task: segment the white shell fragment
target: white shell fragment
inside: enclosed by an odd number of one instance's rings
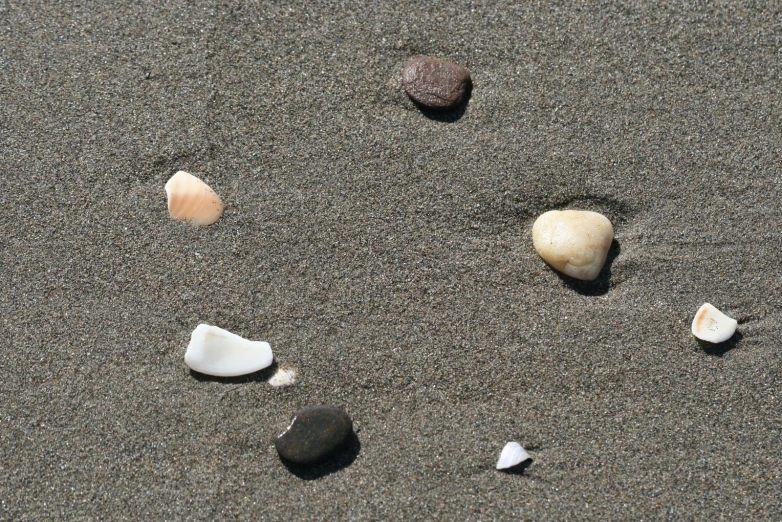
[[[204,374],[222,377],[230,377],[248,374],[265,368],[271,365],[273,361],[273,354],[270,346],[267,342],[250,341],[220,328],[200,323],[192,333],[190,343],[185,354],[185,362],[191,369]]]
[[[518,442],[508,442],[503,449],[496,465],[496,470],[501,470],[511,468],[521,463],[522,462],[531,458],[524,448]]]
[[[271,386],[276,387],[283,387],[291,385],[296,383],[297,378],[297,374],[296,370],[292,369],[287,369],[279,368],[277,372],[271,377],[268,382]]]
[[[217,221],[221,216],[224,210],[224,206],[220,198],[208,185],[198,178],[184,171],[179,171],[171,177],[165,186],[168,200],[168,208],[171,218],[186,220],[195,225],[210,225]]]
[[[729,317],[709,303],[705,303],[700,308],[693,319],[692,328],[693,335],[699,339],[713,343],[720,343],[725,341],[732,337],[737,328],[737,321]]]
[[[610,221],[601,214],[589,211],[565,210],[547,212],[538,217],[533,226],[532,233],[534,247],[543,260],[555,269],[568,276],[582,280],[590,281],[597,278],[604,264],[613,240],[613,227]]]

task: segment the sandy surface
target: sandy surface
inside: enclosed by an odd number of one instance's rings
[[[781,21],[779,2],[645,3],[459,3],[443,0],[418,8],[398,2],[332,3],[100,2],[6,2],[0,3],[0,496],[0,518],[7,520],[265,520],[782,519],[782,204]],[[557,207],[596,210],[611,218],[617,235],[609,266],[595,285],[572,284],[549,269],[532,249],[531,226],[537,214]],[[182,358],[191,332],[202,321],[272,345],[279,366],[300,372],[297,386],[274,388],[268,371],[243,379],[210,379],[190,373]],[[338,459],[313,471],[282,465],[271,442],[298,408],[319,403],[342,405],[354,420],[357,435]],[[433,120],[414,106],[401,90],[401,66],[407,58],[421,53],[456,61],[471,69],[475,89],[463,115]],[[228,209],[217,225],[197,229],[168,218],[163,184],[179,168],[203,178],[223,197]],[[739,333],[729,345],[709,350],[690,337],[691,317],[705,300],[739,320]],[[525,473],[501,474],[492,468],[508,440],[518,440],[535,458]]]

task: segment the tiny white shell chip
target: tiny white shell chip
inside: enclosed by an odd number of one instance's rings
[[[296,383],[297,375],[296,370],[292,369],[287,369],[279,368],[277,372],[271,377],[268,382],[271,386],[276,387],[282,387],[291,385]]]
[[[220,198],[211,187],[198,178],[184,171],[179,171],[166,182],[165,189],[167,194],[169,215],[173,218],[186,220],[195,225],[210,225],[217,221],[223,213],[224,206]]]
[[[605,262],[613,240],[613,227],[610,221],[601,214],[589,211],[567,210],[559,211],[553,210],[545,213],[538,217],[533,226],[532,233],[534,248],[543,260],[556,270],[568,276],[582,280],[591,281],[597,278]]]
[[[501,470],[511,468],[521,463],[522,462],[531,458],[524,448],[518,442],[508,442],[503,449],[496,465],[496,470]]]
[[[695,337],[702,340],[713,343],[720,343],[725,341],[732,337],[737,328],[737,321],[729,317],[709,303],[705,303],[700,307],[695,316],[692,325],[692,332]]]
[[[230,377],[248,374],[265,368],[271,365],[273,361],[273,354],[270,346],[267,342],[250,341],[223,329],[201,323],[192,333],[190,342],[185,355],[185,362],[191,369],[204,374],[221,377]]]

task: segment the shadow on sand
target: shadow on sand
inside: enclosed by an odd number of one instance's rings
[[[266,382],[275,374],[278,368],[278,364],[275,359],[270,366],[256,372],[240,376],[232,377],[220,377],[204,374],[191,369],[190,372],[191,377],[200,382],[219,382],[227,384],[239,384],[253,382]]]
[[[304,465],[292,463],[281,458],[280,460],[290,472],[303,480],[316,480],[346,468],[354,462],[360,453],[361,448],[361,444],[355,432],[351,432],[343,444],[332,454],[325,460],[319,463],[311,465]]]
[[[567,276],[555,270],[555,272],[565,284],[581,295],[590,296],[597,296],[604,295],[609,291],[611,284],[611,269],[613,262],[621,251],[621,247],[616,239],[614,239],[609,250],[605,263],[597,279],[590,281],[585,281]]]
[[[709,355],[717,357],[722,357],[738,346],[743,338],[742,332],[736,331],[731,338],[721,343],[712,343],[698,339],[697,340],[704,352]]]
[[[414,102],[424,116],[431,120],[443,123],[454,123],[458,121],[464,116],[471,97],[472,88],[472,84],[470,84],[461,103],[453,109],[444,111],[440,110],[431,109]]]
[[[516,475],[524,475],[525,471],[531,466],[534,461],[533,459],[528,459],[512,467],[501,470],[504,473]]]

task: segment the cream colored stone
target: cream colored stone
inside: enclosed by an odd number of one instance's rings
[[[534,247],[543,260],[555,269],[570,277],[590,281],[597,278],[604,264],[613,240],[613,228],[611,222],[604,216],[596,212],[571,210],[555,211],[544,212],[534,223],[532,232]]]

